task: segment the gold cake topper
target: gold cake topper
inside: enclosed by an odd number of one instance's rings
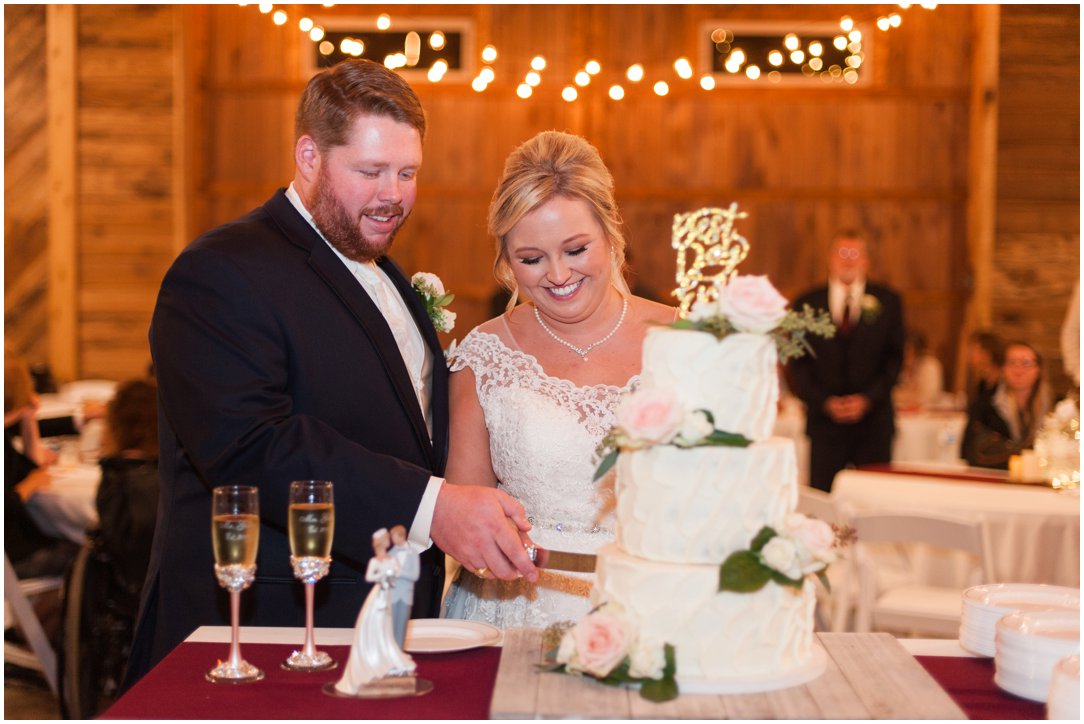
[[[672,235],[672,247],[678,251],[676,281],[678,286],[672,294],[680,300],[680,317],[685,318],[694,302],[711,302],[718,298],[719,291],[736,272],[736,266],[747,257],[749,244],[734,228],[735,220],[748,217],[746,213],[737,211],[737,203],[732,203],[728,209],[708,208],[674,216]],[[704,273],[713,269],[720,269],[715,273]]]

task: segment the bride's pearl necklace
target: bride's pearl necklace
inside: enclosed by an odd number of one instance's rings
[[[567,347],[580,356],[584,362],[588,362],[588,352],[609,340],[618,330],[621,326],[625,318],[628,306],[628,299],[624,298],[621,313],[614,327],[603,337],[595,342],[590,344],[583,348],[577,346],[560,337],[544,323],[537,307],[534,308],[534,315],[542,329],[555,341]]]

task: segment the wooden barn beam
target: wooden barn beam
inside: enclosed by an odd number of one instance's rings
[[[47,9],[47,114],[49,207],[48,212],[48,288],[49,362],[57,380],[73,380],[79,376],[77,278],[77,224],[75,204],[76,186],[76,115],[77,110],[76,71],[77,36],[76,29],[76,5],[49,5]]]

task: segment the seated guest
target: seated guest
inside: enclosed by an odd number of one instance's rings
[[[967,401],[969,407],[981,397],[992,394],[1001,378],[1001,371],[1003,360],[1003,344],[997,335],[990,331],[978,331],[971,334],[969,338],[967,357]]]
[[[930,351],[924,334],[912,329],[905,339],[903,354],[903,362],[897,384],[893,391],[893,399],[897,410],[928,409],[937,404],[942,396],[943,386],[943,369],[939,360]]]
[[[97,495],[97,506],[100,523],[99,540],[121,570],[124,580],[134,584],[136,596],[133,603],[138,606],[138,596],[148,565],[159,497],[158,458],[157,389],[153,379],[133,379],[120,384],[106,408],[106,426],[103,443],[103,455],[99,461],[102,476]]]
[[[6,348],[4,393],[5,415],[4,485],[5,489],[5,550],[19,578],[60,575],[79,547],[70,541],[54,539],[43,532],[31,516],[25,504],[37,490],[50,484],[50,479],[45,467],[55,460],[55,455],[41,444],[36,419],[37,401],[25,359]],[[14,438],[21,438],[21,449],[16,449]]]
[[[1052,406],[1052,394],[1043,377],[1042,357],[1034,347],[1024,342],[1012,342],[1005,345],[1001,379],[991,394],[979,397],[969,408],[969,417],[962,444],[961,455],[973,466],[1007,469],[1010,456],[1033,447],[1036,433]]]

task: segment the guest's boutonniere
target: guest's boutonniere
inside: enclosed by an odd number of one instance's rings
[[[422,298],[425,303],[427,312],[436,330],[442,333],[450,332],[454,327],[456,314],[445,307],[454,299],[454,295],[446,292],[443,284],[440,278],[433,273],[419,272],[412,275],[411,284],[414,289]]]
[[[871,294],[864,294],[860,301],[860,317],[862,322],[869,324],[875,323],[882,311],[882,307],[878,298]]]

